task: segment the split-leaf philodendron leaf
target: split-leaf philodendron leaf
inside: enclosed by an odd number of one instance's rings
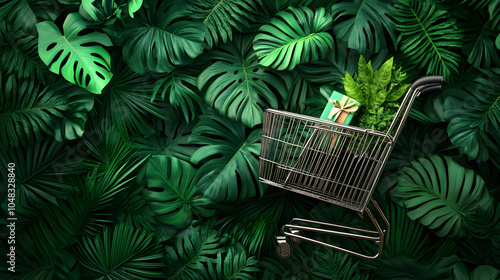
[[[112,42],[106,34],[95,32],[87,33],[85,31],[89,26],[78,13],[71,13],[67,17],[64,23],[63,28],[64,34],[61,33],[55,23],[50,21],[41,22],[36,25],[39,35],[38,49],[40,57],[45,64],[49,66],[49,70],[57,74],[61,74],[68,81],[86,89],[93,93],[100,94],[112,77],[110,70],[110,55],[103,46],[111,46]]]

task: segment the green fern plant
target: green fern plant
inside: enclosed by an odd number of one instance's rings
[[[240,32],[243,30],[243,27],[248,27],[250,22],[255,20],[253,15],[257,13],[261,0],[246,0],[242,1],[230,0],[211,0],[209,1],[193,0],[189,9],[192,12],[191,17],[204,23],[208,30],[205,36],[205,40],[209,48],[211,48],[219,43],[219,37],[224,44],[228,41],[232,41],[233,28]]]
[[[396,27],[401,33],[398,38],[398,43],[402,52],[409,61],[410,64],[419,69],[425,69],[426,74],[442,75],[446,81],[451,80],[453,75],[457,74],[459,67],[462,62],[458,51],[462,46],[463,35],[457,27],[455,19],[448,17],[446,10],[429,1],[422,2],[413,0],[403,0],[394,6],[397,8],[395,16],[397,22]]]

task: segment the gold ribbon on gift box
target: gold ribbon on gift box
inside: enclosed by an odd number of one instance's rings
[[[349,113],[354,113],[358,110],[358,106],[353,100],[348,98],[347,96],[343,96],[341,100],[335,99],[336,100],[329,99],[329,103],[330,102],[334,104],[334,106],[331,110],[328,116],[328,118],[335,122],[338,120],[339,123],[344,123],[344,122],[347,117]],[[347,113],[345,114],[341,117],[342,113]]]

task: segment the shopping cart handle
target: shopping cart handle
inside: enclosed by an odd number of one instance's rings
[[[443,80],[443,76],[435,75],[430,75],[428,76],[422,77],[416,80],[411,84],[410,88],[415,89],[422,86],[434,84],[442,84]]]

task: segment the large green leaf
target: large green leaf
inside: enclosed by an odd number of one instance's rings
[[[494,68],[492,72],[488,72],[486,77],[479,77],[466,83],[461,87],[455,87],[448,89],[449,94],[444,103],[445,116],[450,120],[447,130],[453,145],[458,148],[461,154],[466,154],[469,159],[474,159],[480,162],[486,161],[489,157],[489,150],[497,150],[500,142],[500,136],[498,132],[500,129],[500,86],[497,79],[500,77],[500,70]]]
[[[123,41],[123,58],[131,68],[138,73],[143,74],[150,71],[159,73],[172,71],[176,66],[188,64],[195,58],[203,52],[202,42],[205,36],[206,29],[202,22],[198,22],[180,19],[187,14],[187,3],[182,1],[161,1],[150,0],[152,1],[146,1],[149,8],[139,10],[134,19],[130,18],[126,19],[119,33]]]
[[[291,7],[288,10],[280,12],[271,21],[268,25],[264,25],[259,29],[259,33],[255,37],[253,45],[256,54],[260,59],[259,63],[265,66],[270,66],[279,70],[293,69],[296,65],[325,58],[333,47],[334,42],[332,37],[326,30],[330,28],[333,21],[331,16],[326,12],[324,8],[320,8],[314,11],[306,7],[297,8]]]
[[[237,279],[250,280],[255,279],[252,274],[260,270],[256,267],[258,260],[253,256],[248,256],[245,247],[238,243],[228,248],[227,253],[218,253],[216,258],[210,266],[208,266],[209,278],[214,280],[225,279]]]
[[[222,116],[210,112],[202,116],[200,120],[194,129],[189,139],[189,143],[203,145],[191,156],[191,161],[195,164],[202,164],[196,175],[196,179],[198,186],[204,193],[208,197],[217,201],[233,201],[250,197],[263,193],[264,185],[257,181],[258,171],[258,160],[257,156],[260,152],[261,129],[257,129],[251,132],[247,137],[245,131],[245,126],[239,123],[230,120]]]
[[[86,89],[93,93],[100,94],[102,90],[108,83],[112,76],[110,69],[110,55],[103,46],[112,46],[111,41],[107,35],[99,32],[92,32],[85,35],[85,31],[89,26],[78,13],[71,13],[66,18],[63,25],[64,36],[60,31],[54,22],[48,21],[41,22],[36,25],[39,34],[38,49],[41,60],[48,66],[50,71],[61,75],[68,81]]]
[[[189,163],[173,157],[159,155],[153,157],[149,162],[147,173],[147,186],[143,190],[143,194],[150,208],[155,214],[160,222],[182,229],[189,225],[193,219],[193,213],[207,217],[213,215],[213,210],[209,210],[204,208],[213,202],[197,193],[197,188],[193,180],[197,171]]]
[[[210,54],[215,63],[205,69],[198,77],[198,86],[200,90],[205,88],[205,100],[209,106],[214,107],[219,113],[228,117],[233,120],[241,121],[247,126],[252,127],[263,122],[263,107],[269,106],[274,108],[278,108],[278,99],[276,93],[284,97],[288,94],[284,79],[288,81],[288,77],[285,73],[278,75],[272,70],[258,64],[258,60],[251,46],[253,37],[248,36],[238,36],[231,42],[221,46]]]
[[[393,19],[395,12],[392,3],[387,1],[373,0],[368,1],[360,0],[355,0],[352,2],[343,1],[333,5],[331,9],[334,14],[335,21],[340,21],[335,24],[333,31],[335,36],[348,43],[348,47],[357,50],[362,54],[367,54],[367,52],[373,52],[377,53],[381,50],[396,45],[396,37]],[[390,42],[385,37],[385,32],[390,36]]]
[[[426,74],[442,75],[446,81],[450,80],[453,74],[457,74],[461,58],[458,50],[462,47],[463,34],[458,30],[455,19],[447,17],[447,13],[446,9],[437,7],[433,2],[427,1],[423,2],[411,0],[402,0],[396,5],[397,11],[395,18],[397,22],[396,27],[401,33],[398,39],[398,43],[408,63],[420,69],[426,69]]]
[[[233,37],[232,34],[232,27],[241,32],[243,27],[248,27],[249,25],[248,20],[253,21],[254,17],[253,14],[257,13],[258,6],[262,0],[193,0],[189,9],[192,12],[191,17],[204,23],[208,30],[205,36],[205,40],[210,48],[219,41],[219,36],[225,44],[228,39],[231,41]]]
[[[155,242],[154,235],[144,230],[138,230],[127,224],[121,224],[110,228],[106,228],[103,233],[93,237],[83,237],[74,250],[80,262],[89,271],[83,273],[84,276],[96,279],[145,279],[163,279],[162,267],[164,267],[161,250],[162,246]]]
[[[405,167],[399,178],[399,182],[393,193],[393,197],[400,200],[408,210],[408,216],[414,220],[418,219],[420,223],[436,231],[437,236],[461,237],[465,236],[470,228],[470,218],[480,209],[485,210],[492,206],[493,200],[485,187],[483,179],[472,170],[464,168],[447,156],[441,157],[433,155],[428,158],[423,158],[412,162],[412,168]]]

